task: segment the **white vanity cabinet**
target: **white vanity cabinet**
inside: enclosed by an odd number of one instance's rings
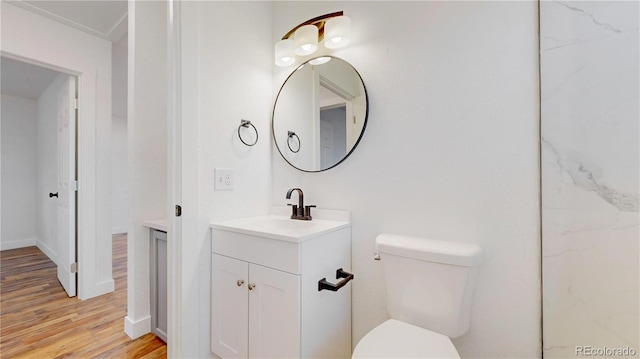
[[[213,268],[212,277],[213,291],[212,326],[212,336],[218,340],[212,350],[221,357],[249,357],[264,358],[271,357],[294,358],[300,355],[300,333],[298,329],[300,321],[300,276],[224,256],[213,254],[212,261]]]
[[[212,252],[211,351],[223,358],[239,357],[244,358],[347,358],[351,356],[351,284],[343,278],[336,278],[337,269],[351,272],[351,234],[349,221],[318,221],[314,223],[297,223],[279,222],[274,226],[269,225],[259,230],[239,220],[212,224]],[[323,279],[331,283],[346,282],[338,291],[320,290],[318,282]]]

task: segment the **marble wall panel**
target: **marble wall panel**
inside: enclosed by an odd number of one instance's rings
[[[639,242],[640,232],[639,202],[640,160],[639,23],[640,15],[639,1],[598,1],[576,2],[542,1],[540,5],[541,69],[542,224],[543,280],[543,351],[545,358],[562,358],[584,356],[580,348],[606,349],[627,348],[627,355],[638,358],[640,350]]]

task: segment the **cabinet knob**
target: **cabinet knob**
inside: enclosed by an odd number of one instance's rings
[[[248,283],[248,289],[251,290],[254,288],[255,288],[255,284],[254,283],[250,283],[249,285]]]
[[[237,286],[242,286],[244,284],[244,280],[237,280]]]

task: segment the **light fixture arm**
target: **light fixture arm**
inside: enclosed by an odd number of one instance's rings
[[[306,21],[300,24],[293,28],[286,34],[282,38],[283,41],[292,37],[296,30],[303,26],[308,25],[315,25],[318,29],[318,41],[322,41],[324,38],[324,26],[327,20],[334,17],[343,16],[343,11],[338,11],[340,12],[336,12],[323,15],[314,18]]]

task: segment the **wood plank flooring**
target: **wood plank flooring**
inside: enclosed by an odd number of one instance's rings
[[[83,301],[76,298],[69,298],[57,279],[57,270],[55,264],[36,247],[30,247],[4,251],[0,251],[0,358],[26,358],[30,359],[53,358],[141,358],[145,359],[166,358],[166,344],[151,333],[132,341],[124,332],[123,323],[127,307],[126,289],[127,285],[127,235],[115,235],[113,243],[113,275],[115,282],[115,292]]]

